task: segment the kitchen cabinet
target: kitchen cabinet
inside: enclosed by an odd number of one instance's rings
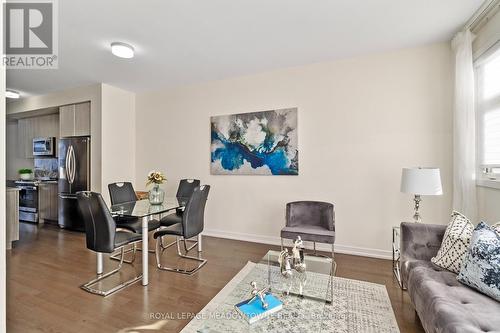
[[[63,106],[59,108],[60,114],[60,136],[63,137],[82,136],[86,136],[90,135],[90,102],[86,102],[84,103],[74,104]]]
[[[7,187],[6,190],[6,248],[11,250],[12,246],[12,242],[19,239],[19,190],[16,188]]]
[[[33,158],[33,139],[41,137],[59,137],[59,114],[51,114],[47,115],[27,118],[18,119],[18,140],[17,144],[18,150],[18,154],[20,158]],[[55,146],[57,147],[57,141]],[[57,149],[56,150],[56,156],[57,154]]]
[[[56,221],[58,220],[58,186],[57,182],[42,182],[39,186],[39,222],[44,224],[45,220]]]

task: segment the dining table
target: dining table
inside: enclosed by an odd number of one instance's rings
[[[111,206],[110,210],[112,215],[115,216],[135,218],[141,219],[142,225],[142,286],[148,286],[148,261],[149,249],[148,245],[149,237],[149,229],[148,227],[149,221],[155,217],[161,217],[161,215],[178,209],[182,209],[187,204],[188,198],[180,197],[166,197],[162,204],[151,204],[148,199],[141,200],[117,204]],[[103,253],[97,253],[97,273],[98,275],[103,273]],[[199,251],[201,251],[201,235],[199,235],[198,240]]]

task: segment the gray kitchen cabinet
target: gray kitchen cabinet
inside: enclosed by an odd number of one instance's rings
[[[58,185],[56,182],[52,183],[46,183],[42,182],[39,186],[39,219],[40,223],[46,222],[44,220],[57,221],[58,219]]]
[[[90,135],[90,102],[83,103],[75,104],[63,106],[59,108],[60,114],[60,136],[63,137],[82,136],[86,136]]]

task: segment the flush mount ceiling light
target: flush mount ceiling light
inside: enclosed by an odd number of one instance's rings
[[[11,90],[6,90],[5,95],[7,98],[16,99],[20,98],[20,96],[19,92]]]
[[[111,43],[111,48],[112,54],[118,57],[123,58],[133,58],[134,56],[134,48],[130,45],[125,43],[119,42],[115,42]]]

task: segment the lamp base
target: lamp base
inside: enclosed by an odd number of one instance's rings
[[[420,203],[422,200],[420,195],[415,195],[414,198],[415,205],[414,209],[414,213],[413,218],[415,223],[421,223],[422,221],[419,211]]]

